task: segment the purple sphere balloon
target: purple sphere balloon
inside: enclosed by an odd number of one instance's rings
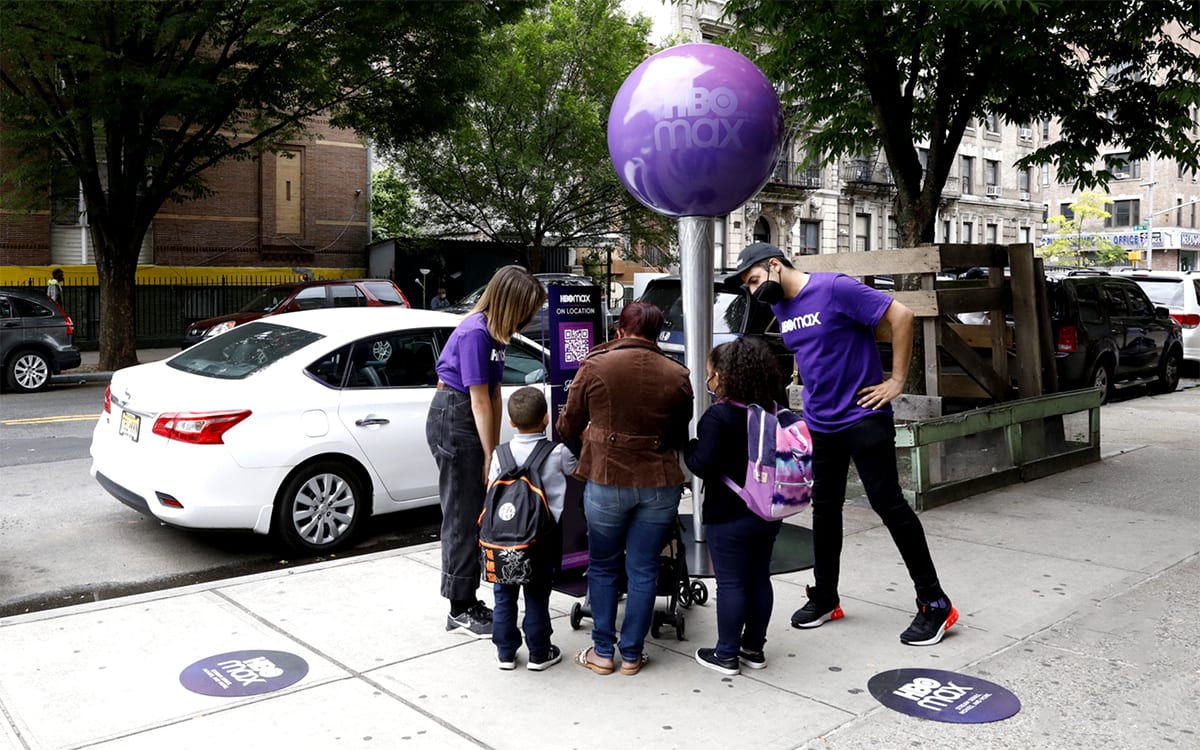
[[[640,64],[621,85],[610,112],[607,135],[610,157],[622,183],[637,200],[658,213],[669,216],[723,216],[744,203],[765,186],[779,157],[784,122],[779,100],[767,77],[748,59],[736,51],[714,44],[695,43],[676,46],[657,53]]]

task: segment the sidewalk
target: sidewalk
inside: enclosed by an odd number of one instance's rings
[[[64,372],[58,375],[52,376],[52,382],[57,383],[90,382],[101,382],[111,380],[111,371],[99,371],[99,353],[96,349],[90,351],[81,351],[81,364],[76,368]],[[138,361],[142,364],[167,358],[181,351],[178,347],[166,348],[138,349]]]
[[[756,748],[1115,748],[1197,747],[1200,729],[1200,387],[1163,396],[1141,397],[1102,408],[1102,462],[971,498],[921,514],[939,573],[963,618],[937,647],[912,648],[897,641],[913,614],[913,590],[888,534],[861,500],[848,503],[842,577],[845,618],[808,632],[790,629],[788,615],[802,602],[810,571],[778,576],[766,669],[726,678],[695,665],[692,652],[715,641],[715,602],[686,612],[688,641],[648,639],[649,664],[638,677],[598,676],[570,664],[570,655],[589,644],[588,626],[572,632],[567,615],[575,599],[556,593],[551,605],[563,663],[544,673],[497,670],[491,643],[444,632],[446,603],[438,597],[439,551],[436,544],[0,620],[0,748],[505,748]],[[1016,716],[990,724],[949,724],[912,718],[882,707],[865,688],[871,675],[901,667],[930,667],[978,676],[1012,690],[1023,704]],[[262,648],[297,655],[307,663],[308,673],[291,687],[251,697],[208,697],[183,687],[180,673],[205,657]]]

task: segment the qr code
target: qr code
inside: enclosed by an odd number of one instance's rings
[[[589,331],[585,329],[574,329],[568,328],[563,331],[564,339],[564,363],[571,363],[580,362],[585,357],[589,350]]]

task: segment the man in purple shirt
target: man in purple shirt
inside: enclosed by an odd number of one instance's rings
[[[803,416],[813,436],[813,501],[814,585],[806,588],[808,602],[793,614],[791,622],[795,628],[812,628],[843,617],[838,590],[843,533],[842,516],[849,463],[853,460],[872,507],[887,527],[915,584],[918,613],[899,639],[907,645],[936,645],[959,616],[939,583],[920,520],[902,495],[895,455],[895,430],[890,402],[902,392],[911,357],[914,313],[887,295],[840,273],[805,273],[794,268],[777,246],[757,242],[742,250],[736,270],[727,283],[744,284],[759,301],[771,305],[786,345],[793,351],[804,388]],[[891,377],[885,380],[875,341],[876,329],[885,325],[891,328],[892,352]]]

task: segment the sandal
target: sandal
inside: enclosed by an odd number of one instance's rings
[[[623,675],[632,676],[638,674],[641,670],[643,666],[647,664],[648,660],[648,655],[643,652],[634,662],[623,662],[620,668],[620,673]]]
[[[589,659],[589,654],[594,654],[594,648],[590,646],[577,652],[574,660],[576,664],[593,672],[600,675],[610,675],[614,670],[613,666],[608,666],[596,663]]]

